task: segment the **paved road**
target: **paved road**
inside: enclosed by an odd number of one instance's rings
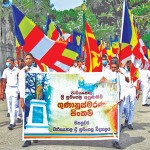
[[[40,140],[38,144],[33,143],[30,147],[26,148],[22,148],[22,144],[23,144],[21,135],[22,133],[22,124],[17,124],[17,126],[12,131],[8,130],[9,120],[9,118],[5,116],[7,115],[6,106],[6,101],[2,102],[1,100],[0,102],[0,150],[18,150],[22,149],[35,150],[113,150],[112,144],[110,140],[106,141],[41,141]],[[129,150],[149,150],[150,148],[150,107],[145,107],[141,106],[141,102],[139,99],[136,104],[135,114],[134,119],[133,126],[134,124],[134,130],[130,130],[126,128],[125,128],[121,134],[120,144],[122,147],[122,149]]]

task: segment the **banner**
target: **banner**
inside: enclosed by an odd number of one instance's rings
[[[119,139],[118,128],[118,87],[116,82],[112,82],[103,77],[103,73],[94,73],[72,74],[58,73],[60,74],[40,73],[32,73],[30,74],[26,74],[25,95],[24,127],[23,133],[23,137],[26,141],[27,139],[56,140],[90,140],[90,139],[94,140]]]

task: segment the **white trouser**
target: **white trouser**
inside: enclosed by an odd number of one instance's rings
[[[18,102],[18,88],[16,87],[6,87],[6,91],[5,92],[6,94],[6,98],[9,104],[10,110],[10,124],[14,124],[15,123],[16,113],[16,109],[19,105],[18,104],[19,100]]]
[[[128,88],[128,93],[125,98],[124,104],[123,108],[124,107],[125,120],[128,120],[128,124],[132,124],[134,114],[134,110],[136,101],[136,91],[135,87],[131,87],[133,88]]]
[[[7,111],[10,115],[10,109],[9,98],[8,99],[7,95],[6,93],[6,97],[7,107]]]
[[[149,95],[150,89],[150,84],[148,83],[142,83],[144,82],[141,83],[142,89],[142,105],[147,104],[147,100]]]
[[[20,103],[18,98],[18,101],[16,105],[16,117],[19,119],[21,119],[21,108]]]

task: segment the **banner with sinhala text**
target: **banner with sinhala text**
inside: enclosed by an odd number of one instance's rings
[[[35,73],[30,74],[26,74],[25,85],[25,100],[24,123],[23,138],[27,140],[28,139],[54,140],[58,139],[79,140],[96,140],[117,139],[119,138],[118,131],[118,89],[117,82],[112,82],[106,79],[102,81],[102,73],[94,73],[72,74],[65,74]]]

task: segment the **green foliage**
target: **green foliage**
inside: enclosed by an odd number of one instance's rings
[[[31,19],[43,30],[44,30],[46,22],[46,19],[47,15],[50,15],[53,21],[66,32],[71,34],[73,29],[82,32],[83,28],[83,13],[80,6],[74,9],[73,9],[61,11],[58,11],[53,8],[53,4],[50,4],[50,0],[13,0],[13,4],[17,6],[25,15]],[[119,35],[120,35],[122,12],[122,6],[123,0],[86,0],[86,11],[85,9],[86,18],[92,29],[97,39],[101,39],[102,37],[105,41],[109,41],[109,35],[113,36],[117,33]],[[144,37],[149,37],[150,31],[150,1],[148,0],[127,0],[131,8],[136,20],[140,34],[141,34],[144,41],[149,41],[149,39]],[[2,12],[0,16],[4,18],[8,16],[9,13],[10,15],[11,9],[9,8],[2,8]]]
[[[98,33],[101,37],[107,41],[109,37],[105,36],[106,35],[111,35],[113,36],[116,32],[119,36],[120,34],[121,23],[122,13],[122,6],[123,0],[87,0],[87,6],[91,9],[98,21],[101,26],[102,29],[104,29],[103,35]],[[147,38],[143,38],[148,36],[149,38],[150,30],[150,1],[148,0],[127,0],[129,5],[129,8],[131,8],[131,10],[135,18],[138,28],[139,31],[142,36],[143,40],[146,42],[150,40]],[[108,27],[105,29],[106,25]],[[96,35],[97,38],[97,33]]]

